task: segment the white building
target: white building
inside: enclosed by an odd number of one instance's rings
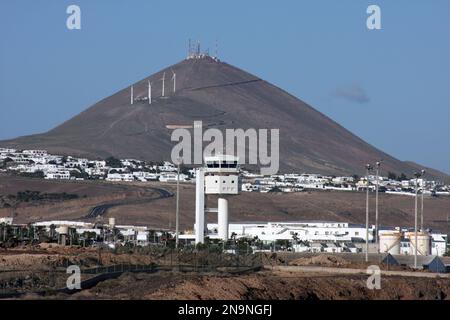
[[[234,234],[237,237],[244,237],[251,238],[258,237],[259,240],[270,242],[281,240],[290,240],[314,242],[337,242],[341,243],[346,242],[361,242],[365,241],[365,227],[361,225],[351,224],[343,222],[316,222],[279,222],[257,223],[233,223],[229,224],[229,238]],[[210,222],[207,226],[208,230],[212,233],[217,229],[217,224]],[[373,241],[373,225],[369,230],[368,240]]]
[[[7,217],[0,217],[0,224],[12,225],[13,221],[13,218]]]
[[[0,148],[0,155],[4,155],[16,153],[17,151],[16,149],[8,148]]]
[[[157,167],[157,169],[161,172],[175,172],[177,171],[177,167],[173,164],[167,161],[164,161],[164,164],[160,166]]]
[[[128,182],[134,181],[134,177],[133,174],[129,173],[109,173],[107,176],[106,180],[108,181],[115,182],[125,181]]]
[[[445,234],[431,234],[432,241],[431,244],[431,255],[442,256],[446,253],[447,247],[446,249],[447,241],[447,235]]]
[[[47,171],[45,174],[45,179],[58,179],[67,180],[71,178],[70,171],[66,170],[50,170],[52,171]]]
[[[344,247],[336,243],[330,242],[332,243],[327,243],[322,245],[324,246],[323,251],[329,253],[339,253],[344,252]]]
[[[292,247],[294,252],[309,252],[311,251],[311,247],[309,245],[302,243],[298,244],[293,244]]]
[[[144,171],[137,171],[132,173],[135,178],[139,181],[155,181],[159,179],[159,175],[157,174]]]
[[[24,155],[32,157],[42,157],[47,156],[47,151],[45,150],[23,150],[22,153]]]
[[[164,182],[177,182],[178,177],[177,173],[174,173],[164,172],[159,175],[159,181]],[[179,176],[179,180],[180,182],[184,182],[189,180],[189,176],[188,176],[184,174],[180,174]]]

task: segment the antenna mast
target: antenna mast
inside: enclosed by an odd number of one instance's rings
[[[192,47],[191,40],[189,37],[188,46],[188,58],[191,58],[192,54]]]
[[[215,58],[218,59],[218,40],[216,37],[215,50]]]

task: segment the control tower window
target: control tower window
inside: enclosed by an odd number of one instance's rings
[[[215,161],[211,163],[207,163],[207,167],[210,168],[219,168],[220,166],[219,162]]]
[[[222,168],[236,168],[237,164],[237,162],[226,162],[222,164]]]

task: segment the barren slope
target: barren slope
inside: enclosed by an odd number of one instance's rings
[[[136,158],[146,160],[169,160],[171,150],[174,144],[170,140],[171,131],[166,125],[192,125],[194,120],[202,120],[205,128],[253,128],[280,129],[280,154],[281,168],[286,171],[315,172],[326,174],[361,174],[365,163],[384,159],[384,170],[411,175],[415,166],[392,157],[368,144],[332,120],[283,90],[253,75],[225,63],[215,61],[209,57],[202,59],[184,60],[134,84],[135,98],[147,97],[147,80],[152,82],[154,102],[150,105],[142,101],[130,105],[130,87],[126,88],[99,102],[78,115],[46,133],[0,142],[0,146],[7,146],[19,148],[45,148],[51,152],[91,157],[106,157],[111,155],[123,158]],[[161,97],[162,79],[164,72],[166,80],[166,97]],[[172,71],[176,73],[177,81],[177,91],[173,93]],[[445,179],[449,178],[445,174],[438,172],[432,173]]]

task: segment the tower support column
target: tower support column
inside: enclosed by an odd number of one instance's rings
[[[195,214],[196,212],[195,227],[195,243],[204,243],[205,216],[205,204],[204,206],[205,198],[204,175],[204,170],[201,168],[196,171],[196,209]]]
[[[228,240],[228,200],[224,198],[219,198],[218,201],[218,235],[220,239],[225,241]]]

